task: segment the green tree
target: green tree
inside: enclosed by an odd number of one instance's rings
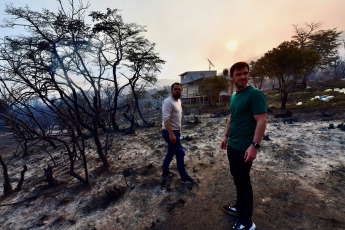
[[[261,67],[260,66],[261,71],[271,78],[274,78],[278,79],[280,91],[281,101],[281,109],[285,109],[289,93],[293,90],[298,79],[317,65],[319,64],[320,58],[319,54],[315,50],[307,49],[301,49],[296,41],[287,41],[282,43],[276,48],[269,51],[261,58],[256,62],[260,63]]]
[[[322,24],[321,22],[316,22],[318,23],[305,23],[305,27],[301,27],[297,25],[293,25],[295,33],[292,37],[293,39],[293,40],[297,41],[302,49],[307,48],[307,43],[309,42],[310,38],[310,37],[314,32],[315,31],[320,28]]]
[[[297,41],[301,49],[311,49],[317,51],[321,58],[319,64],[304,74],[303,79],[304,88],[306,88],[306,84],[308,80],[309,75],[313,72],[318,68],[325,69],[329,68],[333,68],[335,73],[337,71],[336,67],[339,62],[339,57],[338,48],[341,43],[339,40],[341,35],[342,31],[337,31],[337,29],[319,30],[323,23],[317,22],[319,23],[306,23],[305,27],[301,27],[297,25],[293,25],[295,33],[292,37],[295,41]]]
[[[219,99],[220,92],[225,91],[229,88],[229,81],[226,77],[214,76],[215,77],[211,77],[203,78],[199,83],[199,91],[200,95],[204,95],[208,97],[209,106],[215,105],[216,103]]]
[[[264,68],[264,62],[263,64],[264,59],[260,59],[255,62],[256,61],[252,61],[249,63],[251,71],[250,70],[250,75],[253,81],[255,87],[261,89],[262,87],[262,85],[266,76],[266,74]]]
[[[334,29],[322,30],[320,30],[314,33],[309,36],[309,40],[307,43],[307,48],[312,49],[317,51],[321,58],[320,63],[320,68],[334,67],[339,58],[339,55],[338,48],[341,44],[339,40],[342,31],[338,31],[335,27]]]

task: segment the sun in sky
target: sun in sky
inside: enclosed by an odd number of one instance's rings
[[[231,41],[229,41],[227,45],[227,48],[232,51],[236,49],[237,47],[237,41],[233,40]]]

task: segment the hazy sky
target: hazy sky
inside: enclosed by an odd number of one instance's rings
[[[147,30],[145,37],[157,44],[156,49],[160,54],[161,58],[166,61],[159,78],[163,79],[167,78],[179,80],[178,75],[187,71],[194,71],[209,70],[208,58],[216,65],[210,69],[220,72],[225,68],[229,68],[234,62],[242,60],[246,61],[260,55],[277,46],[282,42],[290,40],[294,32],[292,24],[303,26],[305,22],[323,22],[322,30],[336,28],[340,31],[345,31],[345,0],[172,0],[90,0],[90,10],[99,10],[104,11],[108,8],[116,8],[122,10],[121,14],[126,22],[133,22],[146,26]],[[53,11],[57,8],[57,2],[53,0],[11,0],[1,0],[0,7],[0,20],[5,17],[4,11],[5,5],[11,2],[16,6],[24,6],[28,4],[30,8],[37,10],[47,8]],[[0,29],[1,37],[9,30]],[[341,38],[345,38],[344,32]]]

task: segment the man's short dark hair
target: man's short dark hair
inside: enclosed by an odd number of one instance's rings
[[[175,85],[179,85],[182,89],[182,84],[177,82],[176,82],[171,85],[171,89],[172,91]]]
[[[233,64],[231,68],[230,69],[230,76],[233,76],[234,70],[239,70],[245,68],[246,66],[249,72],[249,67],[248,63],[244,62],[238,62],[234,64]]]

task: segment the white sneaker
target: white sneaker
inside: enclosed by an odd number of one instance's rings
[[[233,228],[233,230],[255,230],[256,228],[256,226],[253,221],[252,224],[250,227],[246,227],[238,221],[237,221]]]

